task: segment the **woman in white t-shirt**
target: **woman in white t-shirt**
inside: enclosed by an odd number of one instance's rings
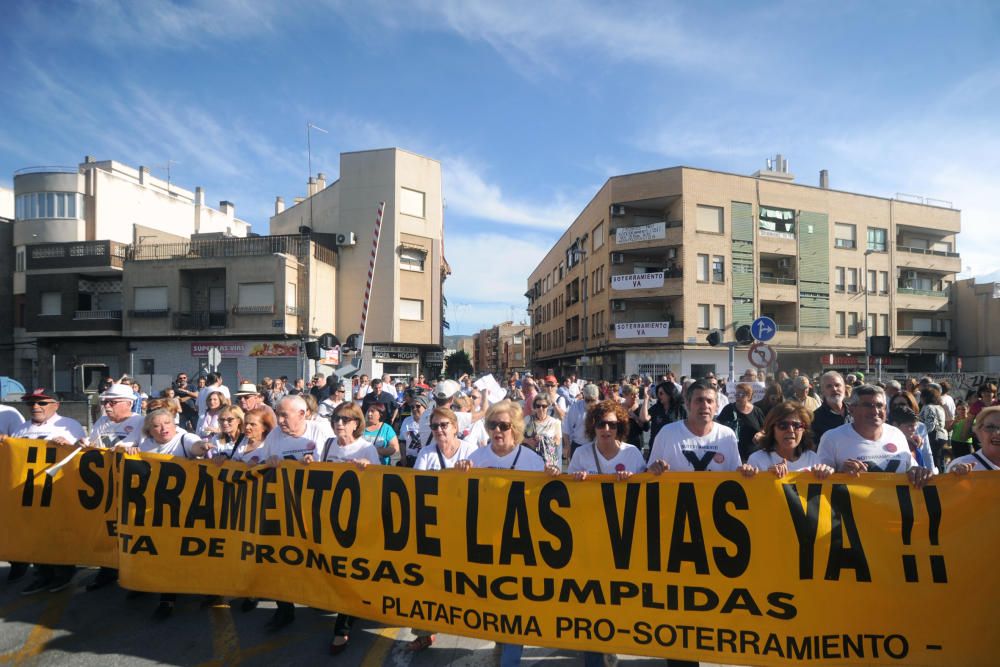
[[[430,406],[430,400],[424,396],[418,396],[413,399],[410,415],[404,418],[400,426],[399,435],[404,451],[400,459],[400,465],[407,467],[413,467],[424,444],[421,440],[419,424],[424,412]]]
[[[229,405],[220,410],[218,416],[219,432],[210,439],[212,446],[211,456],[227,458],[235,447],[243,437],[245,416],[240,407]]]
[[[975,471],[1000,471],[1000,406],[984,407],[976,416],[973,430],[981,445],[981,449],[971,454],[957,458],[949,464],[947,471],[962,475]]]
[[[606,400],[591,407],[587,414],[585,425],[587,438],[592,441],[593,445],[584,445],[577,448],[570,462],[568,471],[575,479],[584,480],[591,474],[602,474],[614,475],[620,480],[625,480],[633,474],[645,472],[646,464],[641,452],[637,447],[621,440],[628,431],[629,414],[624,406],[613,400]]]
[[[785,401],[774,406],[765,418],[759,441],[760,448],[752,453],[739,470],[746,476],[753,476],[759,471],[773,472],[778,478],[782,478],[789,472],[809,470],[818,478],[824,479],[834,472],[833,468],[821,463],[813,445],[811,428],[812,415],[802,404],[792,401]]]
[[[199,419],[196,429],[197,434],[205,438],[209,438],[219,433],[221,429],[219,422],[219,417],[223,408],[228,407],[230,403],[229,399],[220,391],[212,391],[206,398],[205,404],[206,408],[205,412]]]

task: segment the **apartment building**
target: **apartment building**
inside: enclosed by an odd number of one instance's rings
[[[473,360],[478,376],[490,373],[501,382],[513,372],[522,373],[531,368],[531,327],[525,323],[516,324],[511,321],[506,321],[488,329],[484,329],[474,335],[474,353]]]
[[[933,371],[949,367],[952,320],[949,295],[961,262],[955,246],[961,223],[959,211],[948,207],[829,189],[824,171],[819,187],[797,183],[780,156],[765,169],[748,176],[681,166],[609,178],[531,274],[526,295],[532,316],[533,367],[606,378],[635,373],[660,374],[668,369],[688,376],[728,372],[728,349],[708,345],[707,335],[715,329],[723,333],[723,341],[733,341],[735,328],[767,314],[779,325],[773,344],[781,367],[814,371],[823,368],[857,369],[866,367],[866,334],[891,336],[891,353],[878,358],[887,372]],[[736,348],[736,372],[750,367],[746,348]]]
[[[975,278],[957,281],[954,285],[954,339],[956,360],[961,359],[961,370],[968,373],[981,373],[996,378],[1000,372],[1000,282],[976,283]]]
[[[10,243],[14,256],[11,280],[14,348],[11,373],[27,386],[43,385],[52,390],[70,392],[95,384],[99,375],[108,372],[116,376],[135,371],[133,353],[123,334],[124,293],[122,289],[124,264],[130,249],[163,241],[181,241],[197,233],[246,236],[250,225],[236,217],[234,204],[223,200],[217,209],[206,205],[202,187],[192,192],[152,175],[147,167],[134,168],[115,161],[98,161],[88,155],[77,167],[33,167],[20,170],[14,174],[14,219]]]
[[[270,233],[276,235],[300,234],[330,235],[336,242],[338,280],[323,297],[336,304],[333,332],[343,341],[351,334],[359,333],[366,299],[378,204],[385,201],[368,303],[362,372],[374,377],[384,374],[402,378],[422,373],[435,378],[443,366],[443,316],[442,283],[450,271],[443,255],[443,208],[440,162],[398,148],[342,153],[338,180],[328,185],[323,174],[309,180],[307,195],[286,209],[283,197],[276,198],[275,214],[270,220]]]

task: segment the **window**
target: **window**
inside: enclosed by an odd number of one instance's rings
[[[286,313],[291,314],[298,314],[297,303],[297,284],[292,282],[287,282],[286,284],[285,305]]]
[[[847,268],[847,291],[850,293],[858,293],[858,269],[854,268]]]
[[[708,304],[698,304],[698,328],[706,330],[710,328],[710,323],[709,319],[710,307]]]
[[[870,250],[880,252],[885,252],[887,248],[887,230],[883,228],[868,228],[867,233],[868,240],[867,247]]]
[[[78,211],[82,216],[82,194],[67,192],[43,192],[18,195],[15,200],[15,218],[19,220],[24,219],[56,218],[71,219],[78,217]]]
[[[724,210],[720,207],[697,205],[696,231],[700,232],[715,233],[720,234],[724,233]]]
[[[400,298],[399,315],[401,320],[421,321],[424,319],[423,314],[423,300],[407,299]]]
[[[16,249],[15,272],[24,272],[26,265],[26,248],[23,246],[21,246]]]
[[[410,216],[421,218],[425,218],[425,195],[423,192],[411,189],[405,187],[401,187],[400,192],[399,209],[400,213]]]
[[[859,335],[860,329],[860,319],[857,312],[849,312],[850,323],[848,331],[849,336],[855,337]]]
[[[41,295],[39,316],[58,316],[62,314],[61,303],[61,292],[42,292]]]
[[[846,313],[843,311],[837,311],[835,314],[836,323],[835,323],[837,335],[842,337],[846,335]]]
[[[933,322],[932,318],[917,317],[913,317],[911,326],[913,331],[924,332],[928,332],[932,331]]]
[[[834,244],[835,248],[853,249],[856,248],[856,225],[847,223],[834,223],[835,239]]]
[[[410,248],[403,248],[400,252],[400,266],[401,270],[413,271],[420,272],[424,272],[424,263],[426,255],[424,251]]]
[[[715,316],[715,328],[722,330],[724,330],[726,326],[725,311],[725,306],[718,305],[713,307]]]
[[[879,333],[882,335],[889,335],[888,314],[879,314]]]
[[[868,317],[867,328],[866,334],[872,336],[879,335],[880,332],[877,329],[877,315],[874,313],[869,313]],[[884,336],[884,330],[882,333]]]
[[[242,309],[247,308],[261,309],[268,308],[273,309],[274,303],[274,282],[261,282],[259,283],[240,283],[238,286],[238,307]]]
[[[931,249],[936,252],[940,252],[951,253],[953,248],[952,242],[946,242],[942,241],[934,243]]]
[[[835,280],[835,290],[838,292],[844,292],[846,288],[846,269],[843,267],[836,267]]]
[[[709,256],[705,254],[697,254],[697,281],[702,282],[708,282],[709,278],[708,276],[709,260]]]
[[[761,206],[759,213],[759,230],[762,236],[785,238],[794,239],[795,229],[795,210],[789,209]]]
[[[134,287],[134,310],[139,312],[154,311],[168,311],[168,288],[165,286],[156,286],[152,287]]]
[[[880,294],[884,295],[888,294],[888,271],[879,271],[879,287],[878,289]]]
[[[603,278],[604,269],[603,265],[597,268],[592,274],[592,294],[597,294],[604,290],[604,276]]]
[[[867,278],[865,286],[866,290],[869,294],[873,294],[877,292],[877,270],[868,270],[867,274]]]
[[[595,227],[592,232],[592,250],[596,250],[604,245],[605,238],[603,221]]]
[[[719,256],[717,255],[712,257],[712,278],[713,282],[720,283],[725,282],[725,260],[724,256]]]

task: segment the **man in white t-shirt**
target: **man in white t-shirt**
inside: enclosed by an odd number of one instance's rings
[[[330,423],[321,419],[311,420],[306,418],[307,404],[301,396],[295,395],[286,397],[279,402],[276,412],[277,427],[271,431],[262,445],[261,459],[275,466],[283,459],[289,459],[310,462],[318,459],[326,442],[334,436]]]
[[[853,421],[825,432],[820,441],[818,452],[820,463],[831,466],[836,471],[858,476],[866,472],[886,472],[907,474],[912,484],[919,489],[933,476],[932,470],[918,466],[912,455],[905,435],[898,428],[885,423],[887,403],[883,388],[872,385],[863,385],[856,388],[846,402]]]
[[[110,448],[120,444],[137,442],[142,439],[143,416],[132,413],[132,406],[136,398],[131,386],[115,383],[100,395],[100,403],[104,413],[93,425],[87,439],[89,446]]]
[[[667,470],[684,472],[691,471],[736,471],[742,464],[736,435],[733,430],[715,421],[718,390],[707,381],[698,381],[689,386],[685,392],[685,403],[688,414],[686,420],[670,423],[660,429],[654,441],[650,455],[649,471],[657,475]]]

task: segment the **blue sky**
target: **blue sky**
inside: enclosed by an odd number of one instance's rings
[[[950,201],[964,212],[959,248],[969,275],[1000,277],[1000,212],[1000,4],[993,2],[635,2],[311,1],[193,0],[186,2],[1,2],[0,38],[9,51],[0,63],[5,96],[0,105],[0,185],[11,187],[13,171],[29,165],[75,165],[86,154],[139,166],[175,162],[171,178],[183,187],[205,186],[209,201],[232,200],[239,215],[264,234],[275,196],[302,196],[308,171],[304,127],[308,120],[330,132],[313,134],[313,169],[336,179],[339,152],[397,145],[442,161],[446,202],[446,253],[454,272],[446,284],[453,333],[467,333],[505,319],[524,317],[526,275],[609,176],[680,164],[750,174],[775,152],[783,153],[800,182],[816,184],[819,169],[830,169],[832,187],[883,196],[902,192]]]

